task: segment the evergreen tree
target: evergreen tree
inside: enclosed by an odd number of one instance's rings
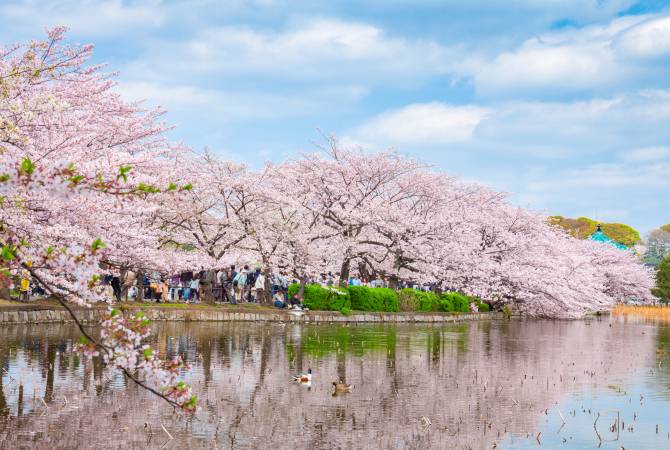
[[[659,298],[661,302],[666,303],[670,302],[670,257],[668,257],[657,267],[656,284],[656,288],[652,289],[652,293]]]

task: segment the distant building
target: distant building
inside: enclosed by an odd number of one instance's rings
[[[615,241],[610,238],[603,232],[600,224],[598,224],[595,232],[591,234],[591,235],[588,239],[592,241],[609,244],[619,249],[626,250],[630,249],[628,247]]]

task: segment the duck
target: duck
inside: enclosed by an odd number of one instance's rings
[[[312,378],[312,371],[310,367],[306,373],[295,375],[293,377],[293,381],[304,383],[311,382]]]
[[[333,385],[335,390],[335,394],[340,393],[344,393],[348,392],[352,389],[352,385],[343,383],[341,380],[337,380],[339,381],[333,381],[332,384]]]

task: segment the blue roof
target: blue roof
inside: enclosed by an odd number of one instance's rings
[[[619,249],[626,250],[628,249],[628,247],[615,241],[610,238],[604,233],[599,224],[596,230],[588,239],[592,241],[609,244]]]

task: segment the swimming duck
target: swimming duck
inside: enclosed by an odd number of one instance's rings
[[[312,378],[312,372],[310,367],[306,373],[295,375],[293,377],[293,381],[295,381],[303,383],[311,382]]]
[[[343,393],[351,391],[352,385],[343,383],[341,380],[337,380],[339,381],[333,381],[332,383],[334,387],[335,391],[335,393]]]

